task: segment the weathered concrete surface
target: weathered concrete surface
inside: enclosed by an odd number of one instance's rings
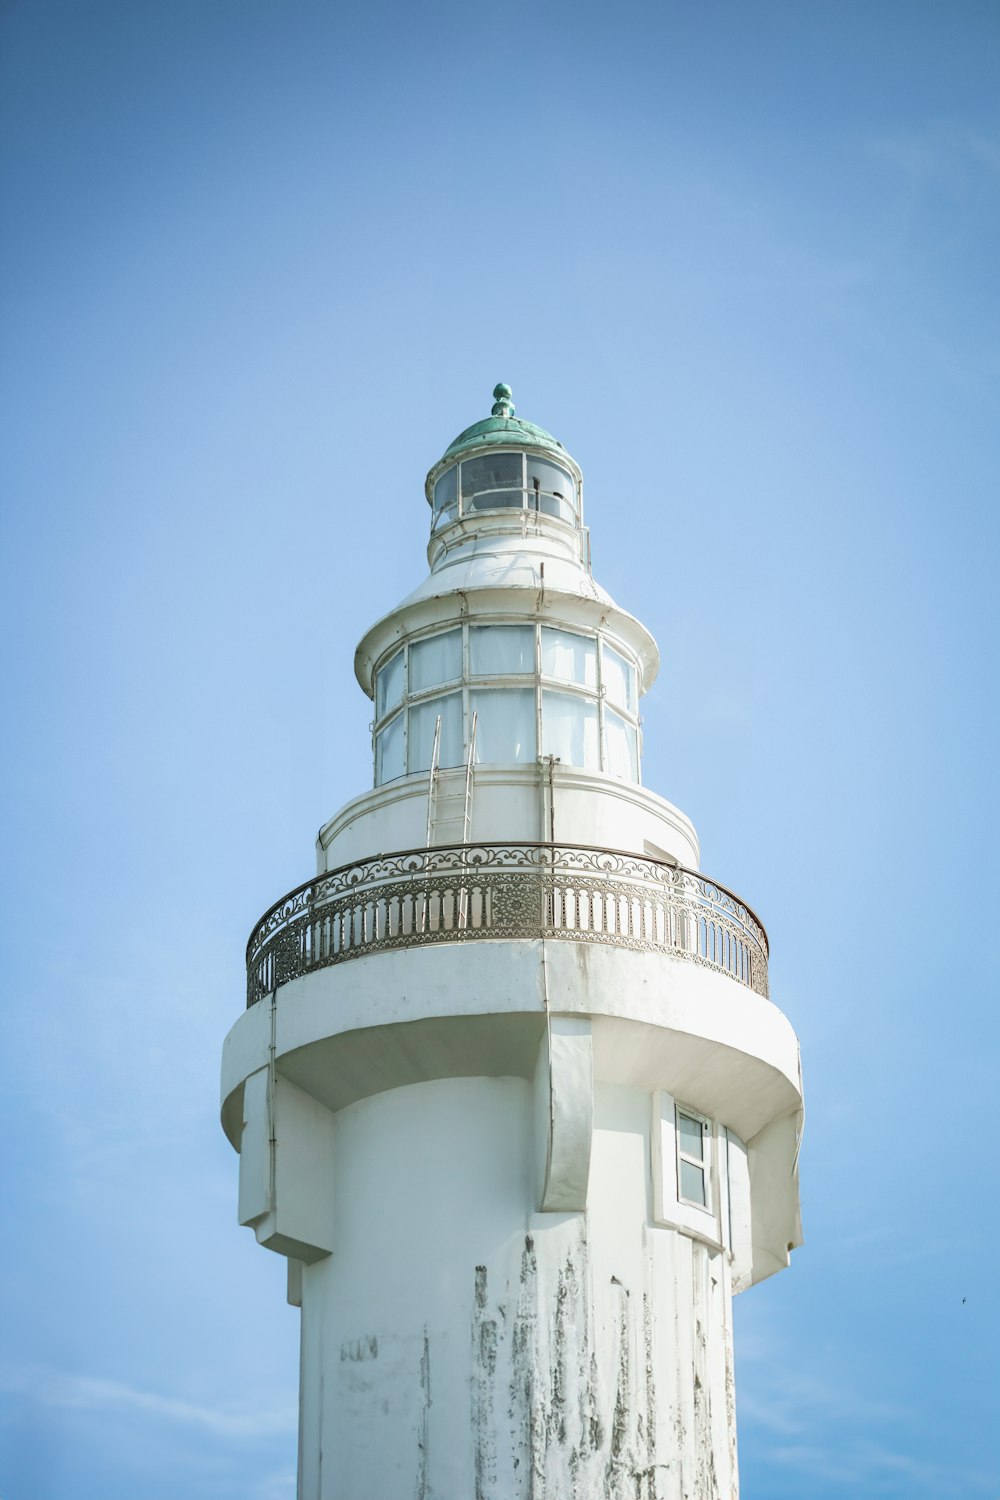
[[[406,1087],[350,1107],[337,1118],[335,1153],[338,1246],[334,1256],[304,1268],[300,1500],[436,1500],[465,1495],[482,1500],[725,1500],[737,1494],[728,1257],[726,1251],[649,1222],[649,1100],[636,1090],[598,1088],[588,1211],[534,1214],[533,1092],[522,1079],[465,1080]]]

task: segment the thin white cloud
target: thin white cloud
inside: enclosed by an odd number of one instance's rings
[[[902,1475],[909,1482],[910,1492],[967,1497],[971,1492],[979,1493],[985,1476],[958,1471],[953,1463],[942,1464],[916,1459],[889,1446],[868,1439],[852,1442],[839,1432],[835,1441],[828,1444],[821,1441],[776,1445],[767,1450],[767,1461],[804,1472],[812,1477],[856,1486],[862,1493],[875,1494],[892,1485],[891,1493],[897,1493],[896,1482]]]
[[[876,1420],[885,1423],[904,1415],[904,1408],[884,1400],[873,1402],[865,1391],[837,1385],[780,1365],[780,1379],[766,1389],[758,1374],[755,1382],[756,1394],[740,1394],[739,1403],[741,1414],[760,1428],[785,1436],[806,1435],[818,1427],[828,1428],[831,1424],[843,1428],[844,1423]]]
[[[753,1429],[761,1455],[769,1464],[854,1489],[866,1495],[895,1494],[901,1477],[912,1496],[961,1497],[986,1494],[992,1482],[988,1476],[960,1468],[953,1462],[942,1463],[916,1458],[906,1451],[906,1427],[912,1415],[906,1406],[881,1396],[877,1398],[847,1370],[842,1381],[795,1369],[794,1362],[762,1328],[741,1344],[741,1362],[753,1366],[753,1380],[743,1382],[739,1395],[739,1414],[745,1437]]]
[[[943,186],[953,191],[962,191],[968,186],[971,175],[983,168],[989,173],[1000,173],[1000,140],[970,124],[959,121],[936,121],[929,123],[922,129],[880,137],[870,143],[873,153],[900,169],[914,184]]]
[[[296,1408],[287,1401],[252,1409],[235,1405],[209,1405],[141,1389],[118,1381],[34,1367],[0,1372],[0,1389],[42,1406],[91,1411],[140,1411],[154,1420],[195,1427],[221,1438],[267,1437],[295,1432],[297,1424]],[[275,1490],[274,1494],[284,1494],[285,1490]]]

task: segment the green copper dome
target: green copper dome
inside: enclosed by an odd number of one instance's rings
[[[500,382],[494,389],[494,403],[490,417],[473,424],[458,435],[446,450],[441,461],[455,457],[466,449],[486,445],[508,445],[541,447],[565,454],[564,446],[549,433],[536,425],[515,417],[510,387]]]

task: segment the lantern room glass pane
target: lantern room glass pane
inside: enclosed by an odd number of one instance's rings
[[[571,524],[575,523],[576,517],[575,512],[567,501],[558,496],[553,496],[531,490],[529,494],[529,508],[538,510],[545,514],[554,516]]]
[[[594,701],[581,696],[551,691],[542,691],[542,754],[556,756],[564,764],[595,770],[600,770],[600,742],[598,708]]]
[[[441,732],[438,763],[440,767],[455,767],[463,762],[462,699],[460,692],[433,698],[410,707],[407,740],[407,768],[409,773],[430,769],[437,716],[441,715]]]
[[[472,674],[496,676],[535,672],[535,634],[533,626],[488,625],[470,627],[470,670]]]
[[[409,690],[412,694],[461,677],[462,673],[462,635],[461,628],[423,639],[412,644],[409,649]]]
[[[435,514],[444,509],[453,507],[457,500],[457,488],[458,468],[456,464],[441,476],[435,484],[433,509]]]
[[[470,710],[477,713],[475,756],[477,764],[516,764],[535,761],[536,757],[535,695],[533,689],[479,689],[470,693]]]
[[[617,652],[605,643],[603,647],[603,686],[608,700],[634,714],[637,707],[637,686],[635,669]]]
[[[542,671],[543,675],[597,689],[597,648],[595,639],[550,627],[542,627]]]
[[[498,509],[513,508],[524,509],[524,493],[520,490],[491,490],[486,492],[477,494],[471,501],[471,508],[477,511],[485,511]]]
[[[456,520],[458,515],[457,500],[454,504],[435,513],[432,526],[432,531],[436,532]]]
[[[636,728],[610,709],[606,709],[605,716],[607,747],[607,771],[609,775],[625,780],[638,781],[638,740]]]
[[[403,732],[404,714],[399,714],[380,731],[375,740],[375,784],[380,785],[404,774],[404,736]]]
[[[704,1128],[702,1123],[699,1119],[678,1111],[677,1122],[680,1150],[687,1155],[692,1157],[699,1161],[704,1160]]]
[[[461,463],[461,492],[464,499],[485,491],[515,489],[519,491],[523,488],[523,458],[521,453],[501,452],[484,455]]]
[[[576,487],[571,475],[559,466],[546,460],[528,456],[527,463],[527,481],[530,506],[572,522],[576,517]]]
[[[703,1168],[682,1159],[679,1164],[680,1174],[680,1196],[684,1199],[702,1206],[707,1206],[705,1172]]]
[[[399,649],[379,671],[376,678],[376,717],[380,719],[401,700],[403,692],[404,666],[403,649]]]

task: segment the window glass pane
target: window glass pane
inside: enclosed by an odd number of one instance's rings
[[[545,675],[595,688],[597,684],[596,640],[550,627],[542,627],[542,671]]]
[[[528,488],[531,499],[530,503],[534,505],[534,494],[539,493],[539,507],[548,511],[550,507],[541,503],[543,496],[558,496],[562,504],[558,512],[571,520],[575,517],[575,485],[570,474],[560,467],[546,460],[528,456],[527,462]],[[557,513],[555,509],[549,513]]]
[[[405,769],[403,755],[404,740],[403,729],[404,715],[399,713],[376,737],[375,748],[376,754],[375,784],[380,785],[404,774]]]
[[[533,689],[510,689],[478,690],[470,692],[470,710],[478,713],[475,754],[477,763],[492,763],[505,764],[531,762],[536,760],[535,694]]]
[[[409,649],[409,693],[414,693],[460,677],[462,673],[462,633],[460,628],[424,639],[411,645]]]
[[[680,1151],[700,1161],[704,1160],[704,1128],[701,1121],[678,1110],[677,1120]]]
[[[529,491],[529,508],[537,509],[546,514],[555,516],[572,524],[576,519],[575,513],[569,503],[559,497],[547,495],[543,493],[537,494],[533,491]]]
[[[520,490],[495,490],[479,494],[469,503],[474,511],[483,511],[510,508],[524,508],[524,493]]]
[[[622,656],[605,643],[603,647],[603,684],[607,699],[624,708],[630,713],[635,713],[637,705],[637,690],[635,670]]]
[[[442,529],[458,518],[457,501],[454,504],[436,513],[433,523],[432,530],[435,531]]]
[[[441,736],[439,750],[439,767],[451,767],[459,765],[463,762],[462,701],[460,692],[445,696],[433,698],[410,707],[407,740],[407,760],[409,773],[426,770],[430,768],[437,715],[441,715]]]
[[[680,1164],[680,1196],[687,1200],[707,1207],[705,1177],[704,1169],[681,1159]]]
[[[463,497],[469,497],[482,491],[511,488],[520,490],[523,484],[523,472],[522,453],[507,453],[489,454],[463,462],[461,466],[461,491]]]
[[[457,499],[457,478],[458,470],[456,465],[444,473],[435,484],[434,493],[434,503],[433,507],[435,514],[444,508],[454,506]]]
[[[534,627],[528,626],[490,625],[470,628],[470,670],[473,675],[502,675],[535,672]]]
[[[598,711],[596,702],[580,696],[550,691],[542,691],[542,754],[557,756],[564,764],[596,770],[600,768],[600,744]]]
[[[399,650],[378,673],[376,679],[376,717],[379,719],[401,699],[403,690],[403,651]]]
[[[607,745],[607,773],[611,776],[630,781],[638,781],[637,731],[633,725],[629,724],[610,709],[606,709],[605,718]]]

